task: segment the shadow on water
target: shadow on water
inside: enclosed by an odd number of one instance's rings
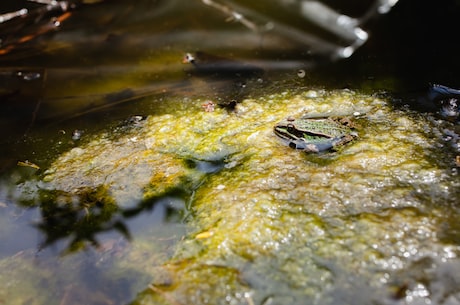
[[[39,219],[35,219],[33,225],[43,237],[38,245],[38,252],[57,243],[65,246],[61,250],[61,254],[68,254],[92,247],[97,249],[102,246],[98,237],[107,232],[116,232],[128,241],[132,239],[132,229],[137,233],[139,218],[141,223],[145,220],[138,216],[145,214],[150,215],[149,220],[153,225],[164,224],[182,224],[188,216],[190,201],[193,195],[194,189],[180,188],[173,188],[165,191],[159,197],[155,197],[129,204],[123,203],[129,207],[121,207],[112,197],[109,191],[102,186],[95,188],[80,188],[77,194],[54,190],[48,190],[32,183],[21,190],[27,192],[27,187],[37,189],[32,198],[22,198],[16,203],[26,209],[35,210],[39,215]],[[218,172],[223,168],[224,163],[220,161],[185,160],[186,166],[208,175]]]

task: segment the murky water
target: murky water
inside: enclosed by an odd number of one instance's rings
[[[460,299],[458,202],[459,183],[455,158],[458,154],[458,124],[445,121],[436,114],[437,108],[416,105],[428,82],[457,86],[458,46],[453,42],[454,16],[460,9],[454,0],[438,8],[427,2],[416,7],[404,0],[389,13],[364,25],[371,35],[369,41],[348,60],[332,61],[311,55],[303,44],[276,31],[273,35],[258,34],[199,1],[118,1],[82,4],[58,29],[42,34],[0,56],[1,101],[0,266],[2,282],[0,304],[180,304],[213,302],[217,304],[295,304],[304,299],[313,304],[423,304],[458,304]],[[363,127],[359,140],[331,158],[308,156],[280,145],[270,132],[274,123],[288,115],[301,115],[304,111],[343,114],[364,113],[368,118],[357,118]],[[261,7],[235,0],[238,5],[290,25],[290,21],[273,6]],[[203,51],[208,55],[197,59],[212,63],[201,70],[182,62],[185,54]],[[328,1],[345,12],[360,14],[369,3],[355,1],[346,8]],[[0,6],[2,14],[32,4],[9,1]],[[333,91],[347,87],[356,91]],[[207,106],[212,100],[214,111]]]

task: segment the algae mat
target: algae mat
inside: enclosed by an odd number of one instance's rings
[[[458,209],[459,181],[452,154],[442,138],[445,123],[429,115],[394,109],[383,99],[350,91],[303,90],[245,99],[232,111],[218,108],[210,112],[203,111],[200,100],[181,101],[177,107],[165,106],[133,128],[103,134],[63,155],[55,161],[40,184],[40,188],[81,197],[89,189],[105,189],[109,198],[103,200],[116,203],[120,209],[129,209],[138,204],[179,191],[187,197],[189,234],[177,244],[175,254],[156,269],[151,285],[140,293],[134,304],[416,304],[460,304],[460,277]],[[273,125],[288,116],[300,117],[305,114],[347,115],[354,118],[360,126],[358,139],[338,152],[319,155],[308,155],[285,146],[273,134]],[[222,163],[218,170],[207,170],[207,164]]]

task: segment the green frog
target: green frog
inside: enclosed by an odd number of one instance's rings
[[[299,119],[288,117],[274,126],[274,133],[286,142],[290,147],[308,152],[315,152],[315,153],[327,151],[336,150],[343,145],[352,141],[357,137],[356,126],[348,117],[303,117]]]

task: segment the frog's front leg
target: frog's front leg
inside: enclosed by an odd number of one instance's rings
[[[306,152],[312,152],[316,153],[333,149],[334,147],[334,142],[332,141],[308,141],[308,142],[303,139],[297,139],[299,140],[294,140],[290,141],[289,146],[292,148],[305,151]]]

